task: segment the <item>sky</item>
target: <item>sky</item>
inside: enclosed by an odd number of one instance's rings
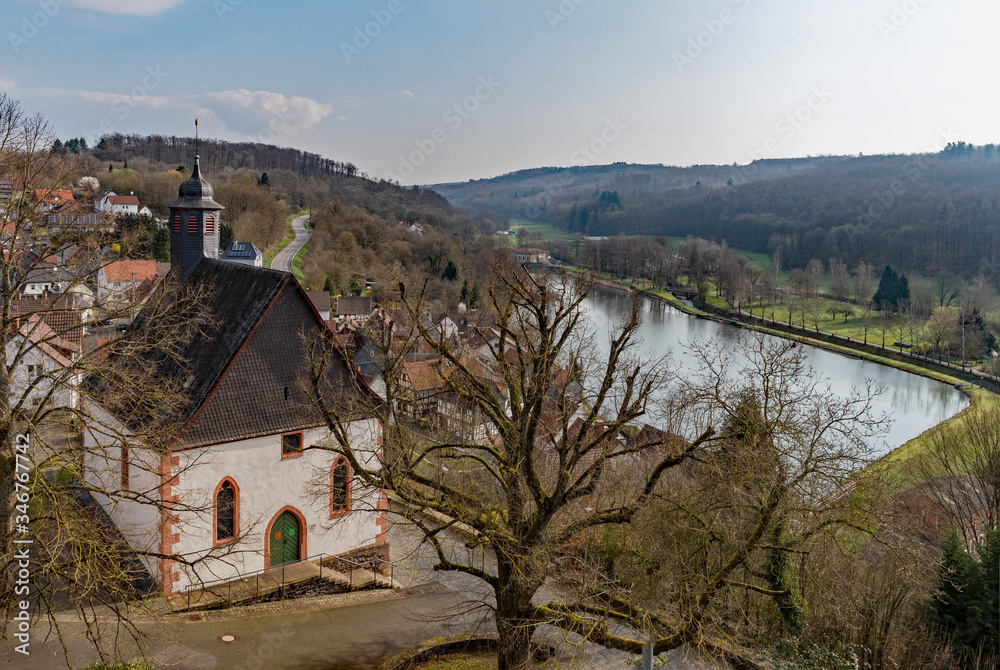
[[[427,184],[485,178],[532,167],[606,164],[620,162],[677,165],[746,163],[759,158],[939,151],[948,141],[1000,144],[1000,40],[1000,3],[989,0],[322,0],[1,0],[0,13],[0,89],[51,122],[59,138],[84,137],[91,142],[107,132],[192,136],[196,117],[203,137],[291,146],[355,164],[372,178]]]

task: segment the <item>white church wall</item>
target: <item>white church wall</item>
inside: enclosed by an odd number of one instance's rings
[[[151,450],[134,446],[128,450],[128,488],[122,489],[122,447],[121,436],[127,433],[116,420],[99,408],[91,407],[90,412],[93,419],[84,430],[83,478],[93,489],[93,498],[106,512],[132,548],[138,552],[158,552],[160,541],[159,471],[161,460],[159,454]],[[156,557],[139,556],[154,578],[159,578],[159,566]]]
[[[304,431],[304,451],[303,455],[281,458],[281,434],[179,452],[178,468],[182,473],[172,491],[181,500],[213,500],[216,491],[225,478],[231,478],[238,488],[238,539],[219,548],[215,542],[213,515],[181,511],[173,531],[180,537],[172,550],[183,555],[206,555],[211,551],[229,553],[204,561],[198,568],[176,565],[174,569],[181,576],[174,586],[177,591],[201,582],[225,579],[266,568],[265,542],[268,526],[279,512],[288,507],[296,509],[306,520],[304,559],[321,554],[338,555],[375,544],[380,531],[378,506],[380,493],[363,487],[356,479],[352,482],[352,512],[331,519],[329,490],[330,470],[336,455],[326,451],[307,449],[328,440],[329,433],[325,428]],[[380,428],[376,420],[354,422],[350,428],[351,441],[355,448],[367,454],[368,464],[374,465],[380,442]],[[199,466],[192,468],[195,458]]]

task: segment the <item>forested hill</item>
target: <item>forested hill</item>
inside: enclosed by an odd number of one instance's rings
[[[187,165],[194,153],[200,154],[202,164],[208,173],[224,167],[262,171],[286,170],[294,172],[304,177],[315,177],[331,175],[360,176],[357,167],[352,163],[333,160],[319,155],[295,149],[250,142],[228,142],[211,139],[201,139],[197,144],[194,138],[154,135],[146,136],[114,134],[103,136],[90,153],[102,161],[123,162],[140,155],[159,162]]]
[[[785,267],[803,267],[812,259],[840,258],[851,266],[862,260],[924,275],[943,273],[971,277],[980,272],[1000,280],[1000,147],[954,143],[938,154],[899,156],[843,157],[759,161],[744,167],[698,166],[687,168],[619,164],[595,167],[557,168],[519,172],[492,179],[432,187],[456,204],[544,222],[565,230],[593,235],[637,234],[700,237],[728,242],[731,246],[769,253],[781,247]]]

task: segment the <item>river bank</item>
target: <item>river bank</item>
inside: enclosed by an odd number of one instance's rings
[[[924,451],[926,442],[936,431],[944,430],[958,422],[969,409],[983,402],[997,402],[996,382],[982,378],[969,371],[963,376],[959,370],[949,369],[932,361],[927,361],[873,345],[821,332],[807,331],[781,323],[772,323],[747,314],[713,308],[713,306],[695,307],[673,296],[646,286],[607,277],[594,277],[595,283],[617,292],[636,293],[665,304],[696,318],[753,330],[803,343],[822,350],[887,367],[949,385],[961,392],[969,401],[969,407],[948,418],[892,449],[882,457],[893,462],[901,462],[918,456]]]

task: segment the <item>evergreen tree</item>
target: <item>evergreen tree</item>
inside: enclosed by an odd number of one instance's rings
[[[61,140],[57,138],[53,143],[51,151],[56,154],[63,153],[63,144]]]
[[[330,277],[327,276],[323,286],[322,290],[328,292],[333,296],[335,291],[333,283]]]
[[[454,261],[449,260],[442,275],[442,278],[449,281],[456,281],[459,276],[459,269]]]
[[[227,249],[234,240],[234,235],[232,227],[226,224],[222,224],[220,231],[220,249],[223,250]]]
[[[467,307],[470,309],[477,309],[482,300],[480,284],[476,280],[473,284],[468,296]]]
[[[267,172],[263,172],[258,180],[258,186],[264,187],[269,189],[271,185]]]
[[[1000,650],[998,643],[998,588],[1000,584],[997,565],[1000,558],[1000,529],[987,530],[984,539],[967,551],[956,530],[952,529],[942,544],[942,555],[938,569],[936,590],[928,608],[928,619],[945,632],[954,647],[955,654],[963,667],[975,668],[975,659],[980,653],[987,658]]]
[[[170,262],[170,234],[168,228],[158,228],[154,235],[152,245],[152,255],[154,260],[161,262]]]
[[[876,305],[890,308],[894,310],[898,308],[900,304],[910,299],[910,292],[907,279],[905,274],[900,275],[895,269],[887,265],[880,280],[879,285],[873,300]]]

